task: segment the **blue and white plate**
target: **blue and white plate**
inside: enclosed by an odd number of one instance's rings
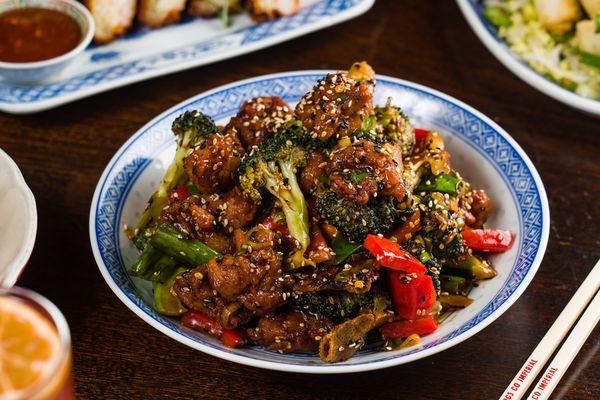
[[[593,115],[600,116],[600,101],[584,97],[566,89],[555,82],[542,75],[531,67],[523,60],[516,55],[502,39],[498,37],[496,29],[487,21],[483,14],[484,7],[481,0],[456,0],[464,16],[475,33],[492,54],[507,68],[525,82],[545,94],[567,105]]]
[[[219,18],[207,19],[188,18],[176,24],[156,29],[138,29],[109,44],[89,47],[54,80],[44,84],[30,85],[11,84],[0,79],[0,111],[17,114],[38,112],[118,87],[159,76],[215,62],[254,51],[343,22],[362,14],[372,7],[374,0],[300,0],[301,10],[292,16],[257,24],[245,14],[231,16],[231,27],[224,29]]]
[[[170,127],[174,119],[185,110],[198,109],[222,124],[235,114],[245,99],[262,95],[279,96],[293,106],[327,71],[300,71],[259,77],[231,84],[194,97],[168,110],[150,122],[131,137],[115,155],[100,178],[92,203],[90,217],[90,235],[93,251],[101,273],[115,294],[138,316],[161,332],[190,347],[221,358],[252,366],[286,371],[316,373],[342,373],[377,369],[414,361],[453,346],[478,332],[497,318],[511,306],[524,291],[538,269],[546,247],[550,225],[548,204],[544,188],[536,169],[519,145],[498,125],[466,104],[429,88],[386,76],[378,76],[374,102],[382,105],[389,96],[413,118],[416,126],[436,129],[441,132],[452,155],[453,164],[474,187],[484,188],[494,200],[495,211],[488,225],[514,231],[517,239],[510,251],[493,257],[493,261],[498,271],[498,277],[483,283],[472,291],[474,303],[442,324],[437,332],[424,338],[418,346],[391,352],[381,352],[374,346],[366,348],[344,363],[324,364],[316,356],[300,355],[284,355],[255,347],[240,349],[227,348],[210,336],[181,327],[177,320],[159,315],[153,308],[151,287],[148,283],[128,276],[127,270],[138,254],[123,232],[124,225],[135,226],[140,214],[174,155],[175,145]]]

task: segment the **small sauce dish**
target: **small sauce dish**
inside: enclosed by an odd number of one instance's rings
[[[0,0],[0,77],[7,81],[26,84],[40,83],[48,80],[60,72],[80,54],[89,44],[93,37],[95,27],[93,17],[84,5],[74,0]]]

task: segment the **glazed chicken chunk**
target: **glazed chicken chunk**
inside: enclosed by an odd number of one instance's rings
[[[329,177],[332,189],[339,195],[361,205],[367,204],[371,198],[375,197],[379,194],[394,197],[398,200],[402,200],[406,192],[403,181],[403,168],[401,150],[397,145],[386,143],[380,146],[370,141],[360,140],[353,144],[333,153],[331,157]]]
[[[111,41],[117,37],[123,35],[132,25],[136,12],[137,0],[86,0],[85,4],[94,18],[95,24],[95,29],[94,40],[98,43],[106,43]]]
[[[222,192],[233,187],[236,181],[238,167],[245,152],[237,136],[233,134],[211,134],[202,147],[195,150],[184,160],[184,167],[187,174],[198,189],[200,193],[208,194],[213,193]]]
[[[293,112],[285,102],[280,98],[276,97],[258,97],[245,102],[236,116],[232,118],[224,130],[227,132],[233,132],[238,134],[246,150],[250,151],[252,147],[260,144],[265,140],[271,137],[293,117]]]
[[[364,119],[373,112],[374,71],[365,63],[355,63],[348,72],[342,72],[328,75],[317,83],[314,88],[301,99],[295,110],[297,115],[313,138],[325,141],[331,138],[339,138],[351,135],[356,129],[360,127]]]
[[[265,348],[283,353],[297,352],[312,353],[316,352],[319,347],[319,341],[333,326],[331,322],[324,318],[318,317],[312,314],[299,311],[291,311],[285,314],[269,315],[265,316],[260,319],[256,328],[248,329],[248,333],[252,340]]]

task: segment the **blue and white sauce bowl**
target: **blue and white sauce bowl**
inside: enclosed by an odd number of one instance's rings
[[[144,126],[125,143],[109,163],[99,181],[92,201],[89,224],[92,249],[101,273],[110,287],[121,301],[143,320],[166,335],[192,348],[231,361],[256,367],[293,372],[316,373],[348,373],[389,367],[423,358],[453,346],[480,331],[507,310],[525,290],[537,271],[546,248],[550,225],[548,202],[542,182],[533,164],[515,140],[494,122],[471,107],[451,97],[420,85],[385,76],[378,76],[374,103],[383,105],[388,97],[411,117],[415,126],[437,130],[443,135],[454,166],[476,188],[484,188],[495,202],[495,212],[489,222],[490,226],[515,232],[516,241],[508,252],[493,256],[493,262],[498,272],[498,277],[484,282],[472,291],[473,304],[445,321],[434,334],[424,337],[418,346],[387,352],[380,350],[380,343],[367,346],[347,361],[335,364],[324,364],[317,356],[297,354],[284,355],[257,347],[235,349],[227,348],[214,338],[181,326],[178,320],[159,315],[153,308],[151,284],[129,276],[127,270],[138,254],[124,233],[124,225],[134,226],[174,155],[175,141],[170,128],[174,119],[186,110],[197,109],[223,124],[238,111],[244,100],[258,96],[279,96],[293,106],[327,71],[301,71],[259,77],[234,83],[196,96],[168,110]]]
[[[67,15],[77,22],[81,30],[81,39],[78,45],[68,52],[59,56],[44,60],[32,62],[10,62],[0,61],[0,78],[8,82],[26,84],[41,83],[46,82],[57,75],[77,58],[85,49],[90,43],[94,36],[95,26],[94,20],[91,14],[84,5],[74,0],[0,0],[0,13],[16,9],[35,7],[55,10]]]

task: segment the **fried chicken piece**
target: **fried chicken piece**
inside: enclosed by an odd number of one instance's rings
[[[188,7],[188,14],[199,17],[208,18],[217,16],[223,9],[224,5],[228,3],[228,13],[233,13],[238,12],[242,9],[241,0],[190,0]]]
[[[360,205],[364,205],[379,194],[394,197],[398,200],[402,200],[406,192],[403,179],[403,167],[401,151],[399,147],[390,143],[385,143],[380,146],[366,140],[360,140],[332,154],[331,159],[330,181],[332,190],[339,196],[344,197]]]
[[[250,242],[259,244],[258,249],[252,244],[247,245],[245,251],[232,255],[228,255],[211,260],[207,266],[208,278],[211,287],[223,298],[228,301],[238,301],[247,309],[259,314],[263,314],[273,310],[285,302],[282,274],[282,255],[275,250],[275,234],[260,224],[249,238]]]
[[[268,315],[261,318],[258,323],[256,328],[248,329],[248,334],[254,342],[265,348],[283,353],[299,352],[310,353],[315,353],[319,347],[319,342],[324,335],[332,328],[332,323],[326,319],[312,314],[299,311],[291,311],[284,314]]]
[[[295,111],[307,131],[316,139],[326,141],[332,137],[337,138],[348,136],[361,126],[363,120],[373,112],[373,94],[375,83],[374,71],[365,63],[356,63],[351,68],[352,74],[348,72],[341,72],[327,75],[324,79],[320,80],[311,91],[304,95],[296,107]],[[351,75],[359,79],[353,79]]]
[[[97,43],[107,43],[124,34],[132,25],[136,12],[137,0],[86,0],[85,4],[94,18],[95,26],[94,41]]]
[[[281,98],[275,96],[273,97],[258,97],[244,102],[236,116],[232,117],[225,129],[225,132],[233,131],[237,133],[247,151],[250,151],[252,147],[258,145],[268,138],[272,137],[281,127],[293,117],[293,112]]]
[[[202,147],[195,150],[187,157],[184,160],[184,167],[187,174],[190,179],[198,189],[200,193],[208,194],[222,192],[232,188],[235,183],[237,176],[237,170],[245,151],[236,135],[232,134],[211,134]]]
[[[155,28],[179,21],[181,13],[185,8],[186,0],[140,0],[137,17],[141,24],[150,27]]]
[[[257,212],[257,206],[252,200],[245,195],[239,186],[235,186],[233,189],[223,194],[214,194],[201,196],[201,200],[208,210],[214,215],[216,219],[227,231],[232,232],[236,229],[245,228],[254,220]]]
[[[299,11],[300,7],[300,0],[248,0],[248,10],[251,18],[258,22],[262,22],[266,20],[272,20],[279,17],[292,15]]]
[[[224,328],[231,329],[248,322],[252,315],[250,311],[244,308],[238,302],[228,302],[214,292],[213,288],[209,284],[207,278],[207,266],[203,265],[182,274],[176,278],[173,285],[173,289],[175,293],[181,301],[187,308],[199,311],[220,322]]]
[[[204,243],[213,249],[223,254],[228,254],[233,253],[234,249],[233,239],[223,231],[217,224],[216,218],[206,206],[202,204],[201,199],[197,196],[190,196],[183,200],[174,199],[166,209],[161,213],[161,219],[170,222],[179,229],[191,235]]]
[[[212,232],[215,228],[216,224],[216,219],[206,208],[201,205],[200,200],[198,196],[190,196],[183,200],[174,199],[169,205],[161,214],[161,219],[170,222],[179,229],[191,235],[197,236],[199,233],[208,231]]]

